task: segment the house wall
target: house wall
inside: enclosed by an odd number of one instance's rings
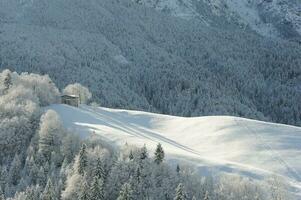
[[[79,106],[79,102],[77,98],[70,98],[62,97],[61,103],[62,102],[64,104],[66,104],[71,106],[78,107]]]

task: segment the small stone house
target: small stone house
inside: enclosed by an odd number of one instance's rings
[[[79,105],[79,97],[75,95],[62,95],[61,98],[61,103],[64,104],[76,107],[80,106]]]

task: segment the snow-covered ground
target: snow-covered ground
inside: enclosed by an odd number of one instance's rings
[[[145,145],[151,150],[155,149],[156,144],[160,142],[163,146],[167,155],[167,159],[171,161],[184,160],[195,164],[201,172],[238,174],[244,176],[260,180],[265,177],[276,174],[281,176],[291,183],[293,192],[301,192],[301,128],[297,127],[270,123],[229,116],[219,116],[188,118],[178,117],[135,111],[122,110],[84,106],[77,108],[64,105],[54,105],[49,108],[56,111],[61,117],[65,127],[85,137],[91,134],[96,134],[100,136],[105,140],[115,145],[123,145],[126,143],[139,146]]]

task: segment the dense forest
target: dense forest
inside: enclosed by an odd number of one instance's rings
[[[13,0],[8,3],[0,2],[0,69],[8,68],[20,72],[25,71],[49,75],[59,88],[63,88],[71,82],[78,82],[89,87],[93,94],[93,100],[106,107],[136,109],[183,116],[218,115],[232,115],[301,126],[301,66],[301,50],[299,42],[284,40],[274,40],[260,36],[248,27],[242,28],[235,23],[210,13],[210,8],[200,1],[198,7],[208,24],[197,18],[186,20],[177,18],[131,1],[93,0],[89,1],[57,0],[25,1],[21,4],[18,0]]]

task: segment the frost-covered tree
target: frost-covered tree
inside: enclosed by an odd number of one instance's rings
[[[63,129],[60,118],[56,112],[52,110],[48,110],[41,118],[39,134],[39,149],[44,156],[48,161],[50,161],[51,155],[52,152],[58,150],[61,143],[61,136],[63,132]]]
[[[35,200],[40,199],[40,190],[39,186],[33,186],[35,187],[30,186],[32,187],[27,187],[27,188],[24,193],[25,193],[25,197],[26,196],[24,200]]]
[[[104,168],[100,158],[97,158],[96,165],[94,171],[94,175],[95,177],[104,181],[106,176]]]
[[[79,97],[81,103],[85,104],[86,103],[92,98],[92,95],[88,88],[85,87],[78,83],[74,83],[76,84],[71,84],[67,86],[66,87],[63,91],[64,94],[73,95],[75,95]]]
[[[8,181],[9,173],[7,167],[8,166],[4,166],[0,168],[1,169],[0,174],[0,187],[2,190],[4,194],[4,189],[6,184]]]
[[[0,151],[0,161],[7,157],[13,157],[14,154],[23,152],[27,149],[24,149],[30,141],[31,136],[34,134],[39,115],[39,108],[37,104],[38,100],[33,94],[31,90],[27,89],[22,86],[17,86],[12,88],[4,95],[0,95],[0,136],[1,140]]]
[[[92,193],[90,192],[91,190],[86,179],[86,177],[83,177],[81,181],[81,189],[80,187],[78,192],[77,190],[78,195],[78,199],[81,200],[92,200]]]
[[[83,143],[80,150],[78,160],[78,168],[77,170],[80,175],[84,175],[86,169],[88,164],[87,151],[87,147],[85,143]]]
[[[181,183],[177,186],[176,191],[176,193],[174,199],[175,200],[188,200],[188,199],[185,189],[184,185]]]
[[[42,194],[42,200],[55,200],[57,199],[56,196],[53,184],[52,183],[51,179],[48,179],[46,186]]]
[[[148,158],[148,152],[145,144],[140,150],[140,159],[142,160],[146,160],[144,159]]]
[[[165,154],[164,155],[164,151],[161,144],[159,143],[156,148],[155,152],[155,156],[154,161],[156,164],[159,164],[163,162]]]
[[[180,173],[181,170],[179,164],[177,164],[176,168],[176,172],[179,173]]]
[[[121,189],[118,197],[117,200],[133,200],[132,194],[133,192],[131,188],[131,185],[129,183],[125,183],[122,187]]]
[[[10,89],[12,85],[12,81],[11,72],[9,70],[5,70],[3,73],[5,77],[3,82],[4,88],[4,93],[6,94],[9,89]]]
[[[134,158],[134,156],[132,151],[131,149],[129,156],[129,160],[133,160]]]
[[[103,180],[96,176],[93,179],[90,192],[90,199],[93,200],[102,200],[106,199],[104,197],[104,189]]]
[[[70,200],[77,199],[80,195],[84,196],[88,196],[87,195],[82,193],[82,192],[89,192],[89,187],[87,182],[85,183],[86,179],[84,178],[75,171],[68,176],[66,182],[66,186],[64,190],[63,192],[62,190],[62,195],[61,195],[63,200]],[[83,191],[82,190],[82,189],[86,189]],[[87,186],[84,185],[87,184]]]
[[[210,200],[209,196],[209,192],[207,191],[206,191],[204,196],[204,200]]]
[[[5,200],[5,199],[4,190],[3,192],[2,187],[0,187],[0,200]]]
[[[39,104],[42,106],[46,106],[50,104],[57,103],[58,103],[59,97],[60,94],[58,89],[52,81],[48,75],[43,75],[43,76],[36,74],[23,73],[18,76],[15,73],[16,79],[15,84],[19,85],[20,84],[27,88],[31,89],[32,90],[34,95],[39,99]]]
[[[13,184],[14,185],[16,185],[21,177],[21,174],[20,174],[22,167],[22,165],[19,155],[15,155],[14,159],[11,165],[9,172],[9,182]]]

